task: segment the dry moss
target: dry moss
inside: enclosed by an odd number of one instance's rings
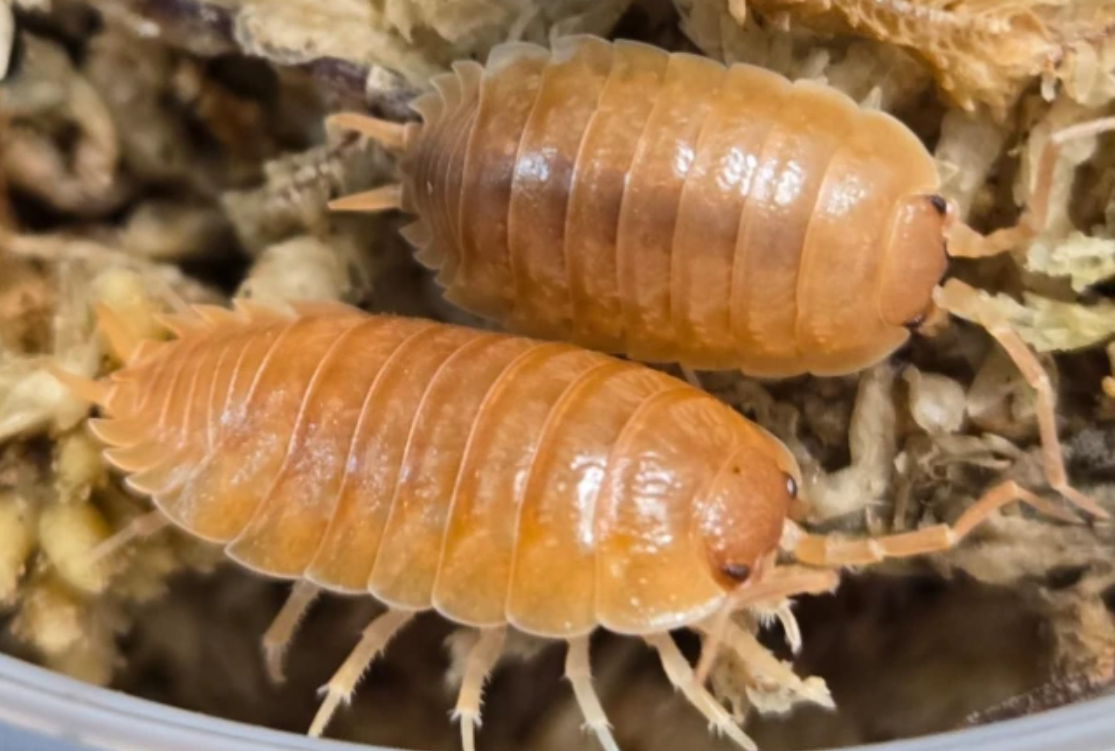
[[[1045,78],[1050,89],[1057,82],[1066,81],[1065,90],[1078,101],[1091,101],[1097,89],[1110,88],[1110,69],[1104,70],[1099,59],[1110,52],[1106,46],[1115,36],[1115,11],[1105,0],[974,0],[946,1],[874,0],[729,0],[726,4],[734,20],[743,24],[750,8],[779,26],[802,25],[821,32],[858,34],[911,52],[928,64],[944,93],[967,111],[984,104],[1002,121],[1022,93],[1039,78]]]

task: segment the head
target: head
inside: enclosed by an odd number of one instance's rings
[[[724,462],[710,485],[694,506],[695,515],[694,533],[700,537],[698,544],[706,551],[712,576],[727,591],[733,591],[753,578],[767,559],[777,550],[784,524],[801,483],[800,471],[789,452],[777,440],[761,431],[756,431],[758,440],[745,443]]]
[[[880,317],[888,324],[916,328],[934,315],[932,293],[946,271],[947,261],[946,242],[953,216],[947,201],[937,194],[907,196],[898,202],[893,217],[879,290]]]

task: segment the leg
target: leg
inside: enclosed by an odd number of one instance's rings
[[[336,128],[355,132],[380,144],[385,148],[396,153],[406,152],[407,146],[407,129],[405,125],[383,120],[357,113],[341,113],[329,117],[326,121],[327,128]],[[378,212],[401,208],[402,199],[402,185],[393,184],[333,200],[327,205],[333,211]]]
[[[577,701],[585,720],[585,727],[592,731],[605,751],[619,751],[619,747],[613,737],[610,726],[592,684],[592,676],[589,657],[589,637],[586,635],[569,640],[565,665],[565,676],[570,681]]]
[[[994,255],[1016,248],[1040,233],[1046,224],[1054,172],[1061,146],[1069,141],[1097,136],[1106,132],[1115,130],[1115,117],[1108,117],[1070,126],[1052,134],[1043,148],[1038,163],[1033,192],[1027,207],[1017,225],[995,231],[985,237],[961,222],[955,222],[949,233],[949,254],[958,257],[982,257]]]
[[[125,545],[135,540],[144,539],[157,533],[170,525],[169,519],[160,511],[156,509],[141,515],[134,519],[125,526],[93,548],[88,557],[87,564],[91,566],[112,555]]]
[[[752,609],[758,614],[763,626],[768,625],[775,620],[779,622],[783,629],[787,646],[789,646],[794,655],[799,654],[802,647],[802,639],[799,625],[792,610],[792,601],[786,598],[773,607],[757,605]]]
[[[733,622],[729,622],[723,634],[724,643],[747,667],[751,674],[770,683],[787,688],[796,695],[810,702],[826,708],[835,708],[835,704],[824,681],[818,678],[811,678],[803,680],[784,663],[777,659],[750,633]],[[711,630],[704,624],[695,624],[695,629],[708,635]]]
[[[407,149],[406,134],[406,125],[379,119],[365,114],[348,112],[336,114],[328,117],[325,122],[326,128],[351,131],[378,143],[388,150],[395,152],[403,152]]]
[[[326,697],[314,718],[307,735],[319,738],[340,704],[349,702],[356,686],[366,670],[400,628],[413,618],[415,612],[389,610],[373,620],[364,630],[360,642],[322,690]]]
[[[1071,486],[1068,481],[1055,420],[1055,395],[1048,376],[1033,353],[1002,314],[990,307],[979,291],[955,279],[950,279],[938,293],[939,304],[948,311],[984,327],[1006,351],[1026,380],[1036,391],[1037,401],[1036,408],[1043,453],[1045,475],[1051,487],[1079,508],[1099,518],[1105,519],[1111,516],[1093,500]]]
[[[693,387],[699,389],[704,389],[697,371],[685,366],[680,366],[681,371],[686,381]]]
[[[976,526],[997,510],[1015,501],[1020,501],[1048,514],[1064,519],[1062,510],[1011,481],[1006,481],[994,487],[963,513],[954,525],[938,524],[910,532],[865,539],[841,539],[824,535],[812,535],[801,532],[792,536],[790,551],[797,560],[807,565],[832,567],[869,565],[886,559],[907,557],[945,550],[957,544]]]
[[[378,212],[399,209],[402,203],[402,185],[392,184],[373,189],[368,191],[339,198],[329,202],[328,207],[332,211],[355,212]]]
[[[742,608],[765,602],[782,600],[797,595],[814,593],[831,592],[839,584],[839,576],[833,571],[783,566],[772,570],[753,583],[745,583],[730,595],[721,608],[705,622],[705,630],[708,636],[702,648],[695,675],[698,684],[703,686],[714,663],[730,621],[731,614]]]
[[[480,713],[483,685],[499,657],[505,639],[506,627],[482,629],[478,642],[472,647],[467,659],[464,675],[453,718],[460,721],[463,751],[475,751],[475,728],[480,725]]]
[[[289,597],[264,635],[262,641],[268,675],[272,682],[277,684],[284,682],[283,667],[283,657],[303,617],[321,592],[320,588],[306,580],[300,580],[294,586]]]
[[[662,666],[668,678],[675,688],[681,690],[689,702],[709,720],[712,729],[723,733],[740,746],[751,751],[757,751],[757,746],[735,723],[731,716],[704,687],[694,680],[691,668],[669,634],[660,633],[644,636],[645,641],[658,652]]]

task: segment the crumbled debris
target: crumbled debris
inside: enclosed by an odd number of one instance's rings
[[[1090,101],[1112,71],[1101,63],[1115,35],[1115,11],[1104,0],[1029,0],[985,3],[969,0],[947,3],[920,3],[903,0],[729,0],[726,4],[736,22],[743,23],[752,9],[772,23],[786,28],[799,25],[822,32],[857,34],[915,53],[931,68],[943,92],[968,111],[985,104],[1002,120],[1024,90],[1037,80],[1045,78],[1048,86],[1064,80],[1067,91],[1079,101]]]

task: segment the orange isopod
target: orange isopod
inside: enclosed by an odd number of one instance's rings
[[[994,488],[954,523],[872,540],[841,540],[806,534],[788,518],[801,477],[793,457],[779,441],[707,393],[654,369],[570,345],[463,328],[423,320],[373,316],[339,304],[305,303],[286,311],[245,303],[235,310],[198,306],[165,320],[177,339],[159,343],[134,341],[111,309],[99,309],[100,327],[125,366],[98,383],[56,370],[57,378],[101,408],[102,417],[89,423],[131,489],[152,496],[156,509],[109,540],[110,547],[171,522],[192,535],[219,544],[234,561],[261,574],[298,582],[264,640],[273,674],[302,614],[319,591],[371,595],[388,608],[368,626],[354,651],[331,680],[310,732],[318,735],[378,652],[415,613],[431,610],[480,633],[468,663],[457,706],[465,750],[472,751],[483,681],[498,657],[506,627],[568,643],[567,673],[589,726],[607,750],[617,749],[590,679],[587,638],[597,628],[640,636],[658,651],[669,679],[720,729],[746,748],[755,747],[692,673],[667,631],[685,626],[717,635],[746,661],[752,674],[786,685],[804,700],[829,703],[823,684],[799,679],[726,616],[737,608],[776,606],[791,595],[832,589],[838,580],[831,568],[948,548],[995,508],[1018,499],[1056,514],[1056,508],[1009,482]],[[775,567],[780,549],[804,565]]]
[[[984,237],[962,223],[942,196],[935,161],[910,129],[884,112],[861,108],[842,92],[810,81],[789,81],[765,69],[665,51],[641,43],[577,36],[557,39],[552,50],[519,42],[495,48],[484,67],[469,60],[433,80],[437,91],[414,101],[424,122],[402,125],[348,113],[332,121],[365,134],[400,152],[403,182],[332,202],[339,210],[405,209],[419,217],[405,232],[424,263],[436,269],[449,301],[522,334],[571,342],[644,361],[676,362],[689,369],[739,369],[754,376],[839,375],[857,371],[889,357],[938,306],[981,324],[1003,345],[1038,392],[1041,434],[1049,484],[1083,509],[1102,516],[1097,504],[1068,485],[1055,425],[1053,388],[1037,360],[1011,327],[976,291],[955,278],[939,289],[949,255],[980,256],[1003,252],[1031,236],[1043,223],[1058,144],[1115,127],[1115,117],[1074,127],[1054,136],[1042,159],[1034,203],[1019,225]]]

